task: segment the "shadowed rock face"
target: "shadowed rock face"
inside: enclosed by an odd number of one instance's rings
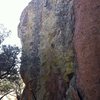
[[[79,67],[77,69],[77,86],[79,94],[81,99],[79,100],[100,100],[100,43],[100,12],[100,1],[98,0],[75,0],[75,16],[76,20],[75,29],[75,39],[74,37],[75,43],[75,48],[76,50],[78,63]]]
[[[20,100],[65,100],[66,98],[66,93],[67,89],[69,86],[69,82],[70,78],[69,78],[73,72],[73,46],[72,42],[74,25],[73,2],[73,0],[32,0],[22,13],[20,20],[20,22],[18,28],[18,33],[20,38],[22,42],[22,63],[20,71],[22,77],[25,84],[26,85],[22,95],[22,99]]]

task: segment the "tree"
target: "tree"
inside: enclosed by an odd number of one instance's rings
[[[1,49],[0,58],[0,79],[9,78],[13,78],[14,79],[15,78],[16,80],[17,76],[15,76],[19,73],[17,73],[18,69],[17,67],[19,62],[18,59],[18,55],[20,51],[21,50],[17,47],[15,47],[8,45],[9,46],[3,45]]]
[[[12,92],[14,92],[16,95],[16,99],[18,96],[18,99],[21,94],[22,89],[23,87],[23,83],[20,76],[19,72],[20,62],[19,56],[18,56],[20,52],[20,49],[18,47],[14,46],[6,45],[2,45],[2,42],[9,36],[11,31],[7,30],[7,28],[5,28],[3,24],[0,24],[0,45],[1,43],[0,48],[0,94],[2,94],[2,97],[0,97],[0,100],[5,96]]]
[[[13,91],[16,95],[18,98],[21,94],[21,92],[23,87],[23,83],[22,81],[19,73],[20,61],[18,57],[19,52],[20,54],[20,49],[18,47],[14,46],[7,45],[3,45],[1,48],[0,59],[0,92],[4,95],[0,98],[2,98]]]
[[[6,38],[10,35],[10,33],[11,31],[6,28],[5,27],[3,24],[0,24],[0,45],[5,39]]]

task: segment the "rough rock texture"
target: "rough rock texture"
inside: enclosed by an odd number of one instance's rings
[[[69,86],[69,82],[73,74],[73,45],[72,41],[73,35],[74,23],[73,4],[73,0],[32,0],[22,13],[20,20],[20,23],[18,27],[18,32],[20,39],[21,37],[22,45],[22,61],[21,70],[20,68],[21,75],[25,84],[26,85],[22,95],[22,99],[20,100],[64,100],[68,97],[66,97],[66,92]]]
[[[100,0],[75,0],[75,17],[76,21],[75,28],[75,39],[74,37],[75,43],[75,47],[77,55],[78,66],[80,66],[77,69],[77,85],[78,93],[80,97],[80,100],[100,100],[100,43],[99,45],[100,41]]]
[[[99,100],[100,98],[100,44],[99,46],[100,40],[100,1],[98,0],[74,0],[75,7],[75,25],[74,24],[73,1],[73,0],[32,0],[22,13],[19,26],[18,25],[18,29],[19,37],[21,38],[23,50],[22,51],[22,61],[21,70],[20,68],[21,75],[25,84],[25,88],[22,95],[22,99],[20,100]],[[75,26],[75,30],[74,41],[75,49],[76,53],[73,54],[73,41],[72,43],[74,26]],[[73,66],[77,67],[76,68],[76,73],[72,80],[70,81],[73,75]],[[75,63],[73,63],[73,60],[75,60]],[[69,82],[70,82],[70,86],[69,87]]]

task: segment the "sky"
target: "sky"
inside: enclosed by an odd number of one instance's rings
[[[28,4],[31,0],[0,0],[0,24],[4,24],[5,28],[6,26],[8,30],[11,30],[11,34],[9,38],[7,38],[4,42],[4,44],[9,44],[14,45],[14,44],[18,46],[21,46],[20,40],[17,35],[17,28],[20,18],[21,13],[23,10]]]

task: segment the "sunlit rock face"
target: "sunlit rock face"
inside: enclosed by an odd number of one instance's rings
[[[74,25],[74,21],[73,4],[73,0],[32,0],[24,10],[21,15],[20,22],[18,28],[18,34],[22,42],[22,64],[20,70],[21,75],[25,84],[26,85],[22,95],[22,100],[65,100],[66,98],[66,92],[69,86],[69,84],[70,78],[73,72],[73,42],[72,44]]]

